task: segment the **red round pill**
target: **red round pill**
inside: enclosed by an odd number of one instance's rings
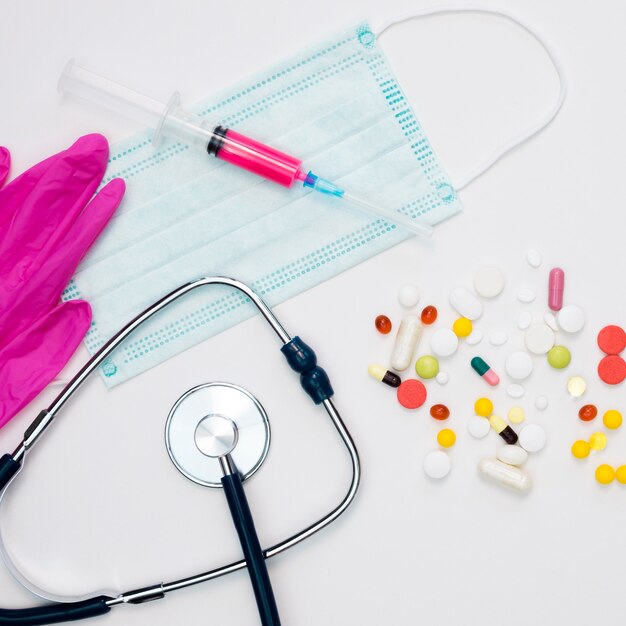
[[[409,409],[416,409],[423,405],[426,400],[427,394],[426,388],[422,382],[415,379],[408,379],[403,381],[397,389],[397,399],[402,406]]]
[[[609,355],[616,355],[621,353],[626,347],[626,333],[620,326],[614,325],[609,325],[601,329],[597,337],[597,342],[600,349],[605,353]]]
[[[598,374],[602,381],[610,385],[616,385],[622,383],[626,377],[626,361],[619,356],[615,355],[608,355],[601,360],[598,366]]]

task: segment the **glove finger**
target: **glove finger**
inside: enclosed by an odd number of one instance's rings
[[[75,300],[61,304],[20,335],[0,351],[0,428],[6,423],[35,397],[50,383],[66,364],[76,349],[89,328],[91,321],[91,307],[86,301]]]
[[[96,195],[49,257],[40,259],[32,268],[32,275],[27,283],[20,289],[13,292],[7,298],[0,287],[0,310],[4,312],[0,318],[0,344],[29,326],[32,320],[55,305],[59,300],[80,261],[100,234],[121,202],[125,189],[125,182],[121,179],[114,179],[109,183]]]
[[[105,171],[108,155],[108,143],[102,135],[93,134],[82,137],[53,161],[8,223],[4,239],[0,245],[0,279],[16,274],[24,278],[33,260],[42,255],[44,259],[64,236],[96,190]]]
[[[0,188],[3,185],[8,175],[10,167],[10,154],[7,148],[0,146]],[[2,206],[1,202],[0,206]]]

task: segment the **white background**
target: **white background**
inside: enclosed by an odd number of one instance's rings
[[[332,528],[268,563],[284,625],[476,624],[614,624],[623,623],[626,486],[597,486],[592,475],[598,462],[626,463],[626,432],[610,433],[608,449],[581,463],[570,458],[570,443],[602,426],[581,424],[575,415],[580,404],[564,392],[568,375],[584,375],[590,384],[585,399],[602,409],[626,407],[624,386],[609,389],[597,379],[596,330],[608,323],[625,323],[624,252],[625,37],[622,1],[499,2],[537,27],[561,53],[570,83],[569,97],[555,124],[461,193],[466,212],[439,226],[432,242],[409,241],[284,304],[276,309],[288,330],[312,343],[334,382],[337,403],[363,455],[363,483],[355,505]],[[241,384],[257,395],[270,414],[274,438],[267,462],[247,487],[262,543],[269,545],[310,522],[338,502],[348,482],[350,468],[324,413],[305,399],[260,319],[254,319],[109,392],[94,377],[30,456],[3,509],[3,527],[15,557],[36,582],[57,593],[88,593],[99,588],[125,589],[202,571],[240,556],[221,493],[191,485],[172,468],[164,449],[161,431],[170,405],[191,385],[221,379]],[[277,0],[241,3],[175,2],[2,2],[0,6],[0,142],[13,150],[13,175],[87,132],[101,131],[113,142],[137,127],[85,105],[60,102],[56,93],[57,77],[68,58],[159,98],[178,88],[189,103],[364,16],[377,24],[420,3],[320,0],[309,6]],[[441,366],[452,376],[446,388],[429,382],[429,405],[440,400],[452,409],[450,424],[459,433],[450,476],[440,484],[427,480],[421,470],[423,455],[435,446],[438,424],[423,410],[413,413],[400,408],[391,390],[367,378],[366,364],[387,359],[393,339],[377,336],[371,322],[381,311],[400,321],[396,290],[407,281],[421,286],[422,302],[439,306],[442,326],[454,320],[446,295],[457,283],[470,285],[474,270],[487,262],[506,270],[508,285],[502,297],[488,304],[479,326],[486,334],[503,328],[512,335],[506,347],[495,348],[484,341],[478,350],[504,378],[492,397],[500,414],[515,403],[505,396],[504,358],[523,341],[515,326],[518,288],[536,288],[539,299],[529,308],[539,318],[545,309],[546,272],[557,263],[567,270],[566,300],[585,307],[588,325],[579,336],[558,338],[574,352],[569,370],[555,373],[539,357],[522,403],[530,420],[544,425],[550,437],[547,448],[527,462],[536,486],[525,498],[482,481],[475,471],[479,459],[493,454],[500,442],[494,433],[480,443],[467,436],[465,425],[476,397],[491,390],[467,367],[473,352],[467,345]],[[452,177],[458,179],[479,157],[539,117],[556,95],[556,77],[534,40],[501,19],[474,16],[451,16],[410,23],[390,30],[381,41],[419,117]],[[119,607],[93,624],[256,624],[258,617],[245,571],[140,607]],[[13,450],[27,424],[55,395],[50,389],[0,432],[0,450]],[[27,606],[36,601],[2,569],[0,606]],[[523,258],[531,245],[544,253],[543,267],[532,271]],[[532,408],[536,395],[548,395],[551,405],[543,414]],[[83,347],[67,369],[74,371],[87,356]]]

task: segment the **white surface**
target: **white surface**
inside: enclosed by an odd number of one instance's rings
[[[521,626],[526,624],[615,625],[623,623],[623,523],[626,507],[622,485],[597,486],[592,472],[600,462],[618,465],[626,460],[626,431],[610,432],[607,449],[582,462],[571,459],[570,444],[594,431],[575,417],[581,402],[625,410],[624,387],[607,388],[598,381],[595,333],[607,323],[625,324],[623,239],[626,225],[621,189],[624,161],[626,90],[623,79],[625,4],[614,0],[595,6],[581,0],[501,1],[497,6],[511,8],[542,30],[562,55],[571,88],[562,114],[546,132],[510,156],[462,193],[466,213],[438,227],[432,242],[409,241],[277,308],[287,328],[312,343],[335,383],[336,402],[360,447],[364,470],[362,487],[354,507],[331,528],[269,564],[284,625],[472,624]],[[261,320],[254,319],[109,392],[94,378],[53,426],[9,494],[12,546],[40,582],[67,592],[147,584],[195,572],[238,557],[239,550],[221,494],[190,484],[170,465],[163,443],[163,422],[172,403],[187,387],[211,380],[228,380],[251,389],[268,409],[274,438],[267,462],[247,487],[260,536],[267,546],[333,507],[347,485],[347,461],[326,418],[304,398]],[[160,98],[177,88],[191,101],[363,16],[379,22],[418,3],[321,0],[304,16],[301,4],[272,1],[217,5],[195,1],[168,2],[40,2],[0,3],[0,54],[4,95],[0,110],[0,141],[13,150],[14,173],[70,143],[78,134],[99,130],[115,141],[136,128],[110,114],[58,102],[55,87],[59,72],[69,57]],[[376,334],[372,319],[382,311],[400,320],[397,290],[412,282],[441,312],[436,327],[450,325],[456,316],[446,303],[451,287],[470,284],[477,267],[494,263],[508,274],[503,295],[487,304],[479,324],[486,333],[506,325],[517,350],[524,340],[513,324],[521,307],[514,297],[523,286],[535,288],[538,298],[529,308],[541,320],[547,287],[546,267],[563,266],[567,273],[566,299],[584,305],[588,320],[582,333],[560,339],[572,350],[572,365],[557,372],[536,356],[534,373],[525,383],[531,399],[541,392],[551,396],[550,410],[532,417],[548,431],[549,444],[525,465],[535,485],[524,498],[481,480],[475,467],[483,456],[493,456],[500,440],[494,432],[478,443],[462,427],[485,384],[467,366],[475,349],[501,374],[505,356],[497,347],[461,348],[444,364],[452,379],[446,387],[428,383],[428,404],[415,414],[399,407],[391,390],[366,376],[368,362],[387,362],[393,339]],[[450,16],[403,25],[386,33],[382,42],[421,121],[452,176],[459,179],[480,156],[540,116],[555,94],[554,75],[538,46],[512,25],[495,18]],[[93,624],[256,624],[256,610],[246,574],[241,572],[140,607],[121,607]],[[438,427],[426,412],[434,401],[448,404],[459,439],[452,454],[454,469],[443,482],[429,481],[420,468],[425,454],[433,448]],[[29,421],[55,394],[51,389],[0,432],[0,451],[13,449]],[[0,569],[1,606],[27,606],[34,601]],[[585,396],[576,402],[566,395],[566,380],[577,373],[590,383]],[[506,381],[489,393],[501,415],[511,406]],[[485,581],[506,570],[506,593],[485,593]],[[524,254],[531,246],[542,252],[544,263],[538,271],[528,266]],[[506,534],[508,542],[493,541],[494,528]],[[514,572],[507,568],[513,548],[518,563]],[[83,349],[69,368],[74,370],[86,355]],[[532,400],[519,402],[530,412]]]

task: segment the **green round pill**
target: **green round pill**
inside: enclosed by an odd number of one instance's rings
[[[548,362],[553,368],[558,369],[562,369],[568,366],[571,360],[571,353],[567,347],[559,345],[557,345],[550,349],[547,355]]]
[[[415,365],[415,370],[418,376],[424,379],[430,379],[435,377],[439,372],[439,364],[436,358],[426,354],[418,359]]]

